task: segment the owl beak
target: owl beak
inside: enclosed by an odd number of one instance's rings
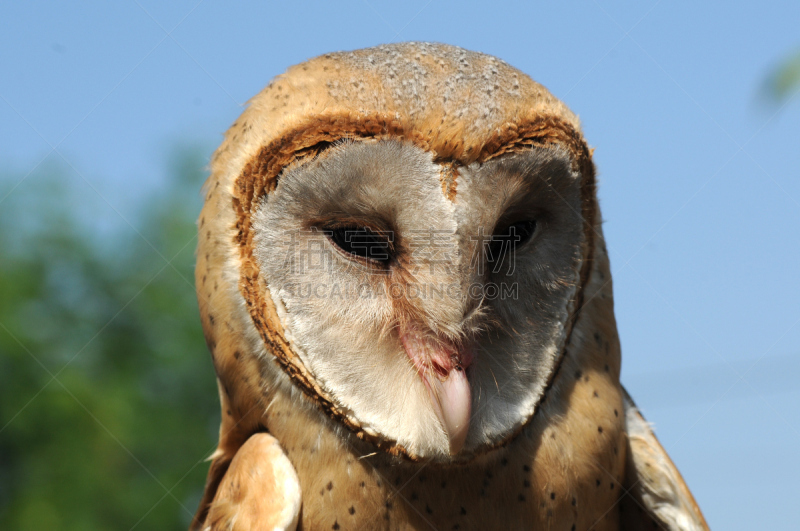
[[[462,449],[468,432],[471,409],[471,392],[465,369],[459,367],[453,369],[443,381],[436,376],[424,378],[436,413],[449,438],[451,455],[455,455]]]
[[[462,449],[468,432],[471,413],[471,392],[466,370],[474,359],[468,349],[459,348],[447,342],[434,342],[423,337],[413,331],[409,331],[400,335],[402,344],[428,391],[433,409],[442,427],[449,438],[450,454],[455,455]]]

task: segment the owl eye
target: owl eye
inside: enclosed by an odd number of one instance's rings
[[[345,253],[380,265],[387,266],[392,257],[392,250],[393,234],[389,231],[375,231],[369,228],[361,226],[341,226],[323,229],[326,235],[335,246]]]
[[[489,261],[495,261],[500,259],[507,253],[514,249],[523,245],[531,239],[535,232],[536,228],[536,220],[526,220],[509,225],[504,229],[493,234],[489,243]]]

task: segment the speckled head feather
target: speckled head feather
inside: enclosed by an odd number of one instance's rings
[[[384,501],[393,492],[386,475],[397,475],[396,486],[417,475],[430,458],[439,463],[432,473],[442,485],[475,475],[506,473],[508,483],[498,488],[471,486],[458,495],[460,511],[436,522],[451,529],[474,496],[475,508],[508,498],[520,501],[501,524],[476,515],[465,528],[512,528],[558,521],[595,524],[595,529],[614,529],[619,520],[613,508],[626,474],[625,402],[619,381],[620,353],[613,308],[609,267],[599,219],[593,163],[576,116],[539,84],[497,58],[441,44],[406,43],[322,56],[292,67],[251,100],[212,159],[211,175],[205,186],[206,202],[200,218],[196,280],[203,325],[218,377],[223,416],[218,450],[214,455],[204,498],[194,525],[201,525],[236,453],[254,433],[268,431],[283,445],[303,488],[302,528],[380,528],[369,519],[355,520],[356,508],[331,523],[329,516],[358,496],[368,508],[388,516],[392,509]],[[348,146],[362,144],[401,154],[437,169],[442,201],[457,206],[462,196],[478,194],[482,168],[514,174],[514,156],[541,153],[521,166],[572,175],[577,187],[573,213],[580,222],[576,250],[569,261],[575,277],[558,277],[565,307],[541,310],[553,318],[552,346],[530,370],[537,372],[528,400],[509,415],[508,425],[495,429],[488,418],[469,436],[463,453],[447,457],[433,446],[417,445],[402,430],[392,433],[360,412],[359,407],[336,395],[337,386],[316,373],[288,321],[286,305],[272,293],[269,237],[259,235],[279,224],[266,207],[285,177],[289,189],[304,178],[343,166]],[[421,520],[407,509],[400,518],[413,528]],[[335,496],[330,477],[348,480]],[[371,455],[379,452],[369,463],[353,459],[356,454]],[[591,498],[591,510],[578,514],[578,499],[583,509]],[[595,483],[611,487],[598,494]],[[428,486],[419,491],[433,500]]]

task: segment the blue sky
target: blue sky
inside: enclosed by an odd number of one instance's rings
[[[196,2],[6,2],[0,9],[0,140],[0,200],[13,202],[18,191],[39,186],[50,163],[66,167],[71,199],[90,216],[132,231],[122,219],[134,220],[141,203],[170,179],[168,159],[177,145],[195,145],[211,152],[248,99],[289,66],[319,54],[402,40],[437,40],[498,56],[540,81],[580,115],[599,170],[600,196],[613,271],[617,317],[623,349],[623,380],[691,486],[713,529],[788,529],[796,527],[797,478],[800,474],[800,228],[800,95],[777,105],[761,99],[761,85],[774,67],[800,47],[800,2],[595,1],[475,3],[362,1],[291,4]]]

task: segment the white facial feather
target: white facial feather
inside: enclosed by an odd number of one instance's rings
[[[528,419],[542,395],[562,349],[564,328],[578,277],[582,233],[578,181],[565,150],[538,148],[458,170],[458,191],[453,203],[442,194],[441,167],[422,149],[395,141],[344,142],[332,147],[318,158],[283,171],[276,190],[264,198],[254,217],[255,256],[268,283],[285,331],[305,366],[336,403],[365,427],[423,457],[448,457],[448,437],[437,417],[423,382],[397,336],[398,326],[412,318],[414,327],[432,336],[453,337],[472,346],[476,361],[468,370],[472,399],[472,417],[465,447],[467,453],[502,439]],[[337,249],[322,229],[330,222],[371,223],[390,230],[399,258],[386,271],[361,263]],[[530,219],[536,222],[534,238],[498,262],[487,263],[487,239],[510,222]]]

